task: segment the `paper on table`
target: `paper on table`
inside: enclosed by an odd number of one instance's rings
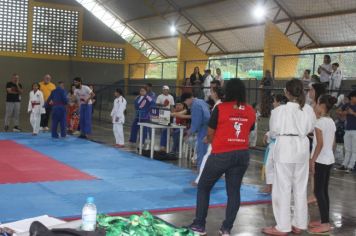
[[[13,230],[17,233],[19,233],[28,232],[31,224],[35,221],[39,221],[40,222],[47,227],[49,227],[66,223],[66,222],[49,216],[47,215],[37,216],[39,217],[30,218],[14,222],[4,224],[0,225],[0,227],[7,227]]]

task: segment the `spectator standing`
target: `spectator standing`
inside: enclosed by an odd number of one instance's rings
[[[343,79],[342,71],[341,71],[339,67],[339,63],[333,63],[332,65],[332,69],[331,80],[329,88],[331,91],[331,95],[335,97],[336,97],[339,95],[339,91],[341,87],[341,83]]]
[[[323,64],[318,67],[318,73],[320,76],[320,82],[325,84],[327,88],[329,87],[330,79],[332,72],[332,68],[330,55],[325,55],[324,57]]]
[[[20,132],[21,130],[19,127],[20,106],[21,102],[21,95],[23,92],[23,88],[20,82],[19,81],[19,75],[15,73],[11,76],[11,81],[7,82],[6,87],[6,101],[4,129],[6,133],[9,129],[10,121],[11,118],[13,118],[14,126],[13,131],[16,132]]]
[[[75,89],[74,93],[78,98],[80,105],[79,109],[80,111],[80,122],[79,120],[80,130],[81,134],[80,134],[79,138],[83,138],[86,139],[87,135],[91,134],[92,116],[92,100],[95,95],[91,89],[87,86],[82,84],[82,80],[80,77],[76,77],[73,81],[74,84],[76,89]]]
[[[342,166],[338,169],[349,173],[353,170],[356,162],[356,90],[353,90],[348,96],[350,102],[342,106],[339,112],[341,115],[346,116],[346,123],[344,139],[345,157]]]
[[[112,111],[111,112],[112,121],[113,125],[113,130],[115,138],[115,143],[118,148],[123,148],[124,146],[124,133],[123,126],[125,122],[125,113],[127,102],[125,98],[123,96],[123,91],[119,88],[117,89],[116,89],[114,94],[115,98]]]
[[[44,102],[43,94],[42,93],[39,89],[39,84],[37,83],[33,83],[31,92],[29,94],[28,112],[30,113],[30,122],[33,129],[32,135],[38,135],[40,128],[41,114],[45,113]]]
[[[220,84],[222,88],[224,85],[224,79],[222,75],[221,69],[219,68],[217,68],[216,71],[216,76],[214,80],[220,81]]]
[[[58,131],[57,133],[58,124],[60,124],[60,128],[61,132],[60,133],[62,138],[66,137],[66,107],[68,103],[66,91],[64,89],[64,83],[60,81],[56,89],[52,91],[47,101],[47,104],[52,107],[52,119],[51,130],[52,138],[58,138]]]
[[[44,101],[47,101],[52,91],[57,88],[56,87],[55,84],[51,82],[52,78],[51,75],[47,74],[45,76],[44,74],[43,80],[39,83],[41,92],[43,93]],[[41,115],[41,119],[40,130],[44,130],[47,131],[49,130],[48,125],[50,117],[51,111],[51,106],[47,106],[45,109],[45,113]]]
[[[309,89],[309,86],[312,81],[311,74],[311,70],[308,69],[304,70],[304,71],[303,75],[301,79],[303,83],[304,87],[305,90]]]
[[[200,73],[199,67],[195,67],[193,72],[190,77],[190,83],[192,87],[193,85],[193,93],[194,97],[202,98],[203,96],[202,92],[202,88],[201,88],[204,81],[203,77]]]
[[[260,84],[260,88],[262,89],[261,104],[261,116],[264,117],[269,117],[271,112],[272,106],[272,101],[273,103],[272,96],[272,91],[274,82],[270,71],[268,70],[265,71],[265,76],[262,80]]]
[[[205,70],[205,74],[204,76],[205,78],[203,84],[204,90],[203,88],[204,94],[204,99],[206,102],[209,98],[211,93],[210,91],[210,87],[211,83],[213,80],[213,78],[211,74],[211,70],[210,69],[206,69],[208,70]]]

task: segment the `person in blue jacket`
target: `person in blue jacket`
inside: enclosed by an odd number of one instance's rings
[[[66,91],[64,89],[64,83],[60,81],[56,89],[52,91],[47,101],[47,105],[52,106],[52,119],[51,130],[52,138],[58,138],[58,131],[57,133],[58,124],[60,124],[61,133],[61,137],[66,137],[66,106],[68,102],[67,97]]]
[[[203,158],[207,151],[208,145],[204,140],[207,134],[208,124],[210,117],[210,111],[209,106],[204,100],[193,97],[193,94],[189,93],[183,93],[181,96],[181,101],[185,103],[189,107],[191,107],[191,126],[188,132],[188,137],[192,134],[197,134],[197,151],[196,149],[197,157],[197,164],[198,170],[202,162]]]
[[[143,88],[140,88],[139,96],[137,96],[134,102],[134,104],[136,112],[136,116],[134,121],[132,124],[130,137],[129,142],[134,143],[136,143],[137,139],[137,134],[139,130],[139,126],[138,123],[141,122],[148,122],[149,120],[149,114],[151,107],[155,105],[155,103],[153,99],[148,95],[147,94],[147,90],[145,87],[141,87]],[[143,135],[143,143],[147,137],[148,132],[148,128],[144,126]]]

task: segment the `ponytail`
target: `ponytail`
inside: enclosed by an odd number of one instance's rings
[[[302,109],[304,107],[306,98],[305,99],[304,88],[302,81],[298,79],[292,79],[286,83],[286,89],[293,98],[294,96],[295,101],[300,105],[300,109]]]
[[[318,103],[320,104],[324,104],[325,105],[327,110],[326,112],[329,113],[329,112],[337,102],[337,99],[334,97],[330,95],[323,95],[318,99]]]

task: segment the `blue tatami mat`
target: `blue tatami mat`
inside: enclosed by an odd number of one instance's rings
[[[34,137],[26,133],[0,133],[0,140],[12,140],[56,160],[97,178],[93,180],[84,180],[7,184],[0,184],[0,222],[8,222],[45,214],[61,218],[77,217],[81,215],[81,210],[88,196],[93,196],[99,213],[125,213],[146,210],[168,210],[194,207],[196,199],[196,188],[191,186],[191,182],[197,176],[191,170],[180,168],[174,165],[141,157],[137,155],[96,143],[72,137],[64,139],[51,139],[47,133]],[[243,185],[241,191],[242,203],[255,203],[269,201],[270,197],[258,193],[258,187],[249,185]],[[225,181],[218,181],[212,192],[211,205],[221,205],[226,203]]]

